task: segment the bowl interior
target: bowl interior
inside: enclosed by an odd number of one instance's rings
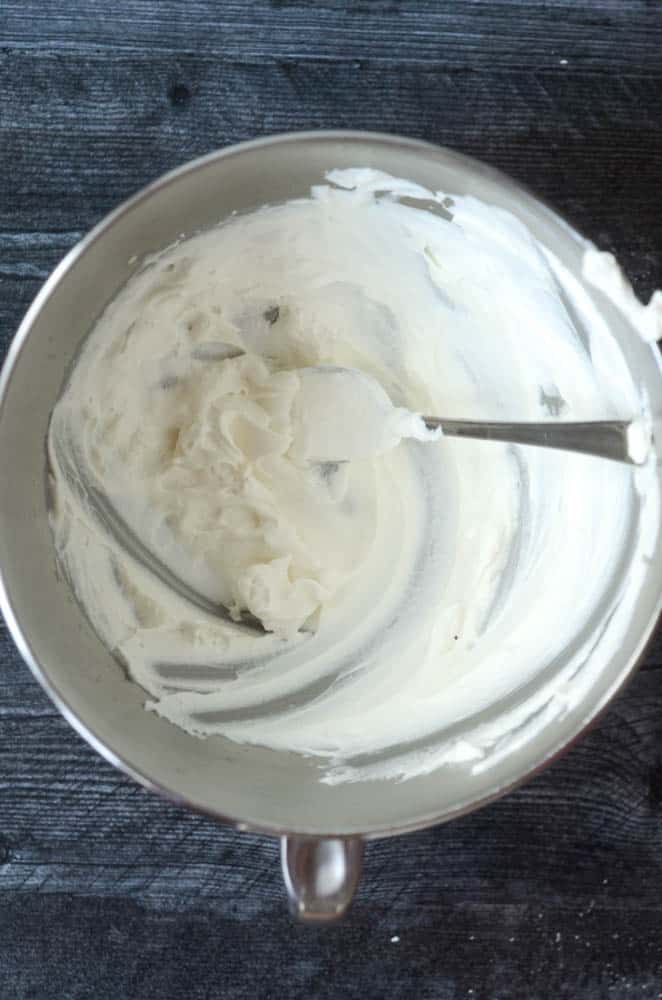
[[[56,570],[47,513],[45,442],[50,412],[81,339],[143,255],[236,212],[305,195],[332,167],[371,166],[453,194],[469,193],[513,211],[575,274],[579,273],[583,243],[578,236],[550,211],[503,176],[467,158],[423,144],[379,136],[333,133],[300,135],[252,143],[207,157],[155,183],[103,222],[66,259],[41,292],[17,336],[4,371],[0,409],[0,559],[6,616],[21,652],[69,719],[98,750],[145,782],[194,807],[262,829],[325,833],[380,832],[411,827],[451,816],[499,793],[553,756],[595,715],[631,670],[659,614],[662,571],[659,544],[633,592],[622,602],[620,649],[583,690],[573,707],[477,775],[468,762],[444,767],[406,782],[385,781],[331,786],[321,783],[319,764],[296,756],[237,745],[221,738],[199,741],[142,709],[145,694],[131,682],[95,636]],[[662,382],[654,353],[598,292],[592,296],[609,322],[636,381],[646,390],[654,411],[662,410]]]

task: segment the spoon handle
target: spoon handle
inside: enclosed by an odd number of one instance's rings
[[[423,420],[429,429],[441,428],[444,435],[506,442],[516,444],[533,445],[583,453],[635,465],[645,462],[649,448],[645,430],[636,422],[612,420],[604,421],[572,422],[513,423],[447,419],[424,416]]]

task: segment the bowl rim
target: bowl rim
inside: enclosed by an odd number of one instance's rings
[[[154,193],[212,163],[276,145],[316,142],[369,143],[435,155],[468,168],[531,202],[582,246],[590,245],[576,228],[527,186],[499,169],[473,157],[436,143],[382,132],[338,129],[278,133],[222,147],[188,161],[160,175],[111,210],[70,249],[52,271],[29,306],[11,342],[0,372],[0,421],[2,416],[13,371],[37,317],[62,279],[80,257],[122,217]],[[311,835],[308,831],[255,823],[200,804],[181,795],[153,778],[108,745],[70,705],[35,654],[13,608],[3,567],[0,562],[0,608],[13,641],[32,674],[73,729],[106,761],[147,789],[180,806],[240,830],[279,836]],[[662,587],[654,611],[642,631],[637,643],[610,686],[595,703],[591,704],[583,721],[572,737],[558,742],[515,779],[453,809],[394,826],[377,827],[353,833],[329,831],[312,835],[320,838],[375,839],[418,831],[468,814],[498,799],[526,783],[569,751],[599,720],[613,699],[631,679],[646,654],[662,612]]]

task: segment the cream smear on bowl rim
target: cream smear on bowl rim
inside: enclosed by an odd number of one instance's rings
[[[512,214],[469,197],[450,198],[372,169],[334,170],[307,197],[239,216],[152,256],[111,302],[86,341],[51,420],[49,443],[54,497],[52,523],[59,561],[95,630],[149,695],[147,707],[195,736],[214,736],[317,756],[328,783],[370,777],[413,777],[453,760],[472,760],[477,770],[567,705],[618,643],[628,588],[656,543],[660,500],[651,465],[639,470],[583,456],[467,441],[403,442],[378,454],[341,464],[311,462],[292,447],[299,369],[327,364],[358,368],[379,381],[395,405],[419,412],[502,420],[650,418],[614,338],[582,285]],[[257,615],[271,634],[254,635],[202,612],[165,586],[114,542],[61,462],[69,452],[142,540],[178,575],[208,599]],[[502,717],[458,740],[449,735],[456,724],[526,686],[561,658],[564,670]],[[219,360],[214,344],[234,343],[244,354]],[[646,313],[641,335],[654,340],[653,320],[654,302]],[[633,509],[638,511],[638,531],[624,540]]]

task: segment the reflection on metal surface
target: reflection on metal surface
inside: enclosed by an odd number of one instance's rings
[[[281,838],[281,860],[284,880],[293,916],[308,922],[328,922],[343,916],[351,902],[359,881],[362,870],[364,845],[362,839],[323,839],[311,837],[286,837]]]

